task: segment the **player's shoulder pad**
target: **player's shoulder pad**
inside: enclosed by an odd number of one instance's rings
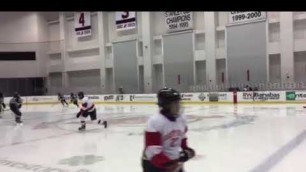
[[[160,114],[156,114],[149,117],[151,118],[148,119],[147,126],[147,131],[153,132],[157,132],[161,130],[163,123],[163,117],[162,119]]]
[[[84,97],[82,100],[83,103],[85,103],[89,100],[88,97]]]
[[[180,117],[184,122],[187,122],[187,116],[183,114],[181,114]]]
[[[186,115],[181,114],[177,119],[178,120],[185,125],[187,125],[187,119]]]

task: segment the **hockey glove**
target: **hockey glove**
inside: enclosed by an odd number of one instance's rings
[[[185,149],[181,152],[180,153],[179,161],[181,162],[185,162],[194,157],[195,155],[195,151],[193,149],[189,148]]]
[[[175,160],[171,162],[170,162],[165,165],[165,172],[176,172],[180,167],[181,169],[181,164],[177,161],[179,160]]]
[[[79,111],[76,116],[76,118],[79,118],[82,113],[82,111]]]

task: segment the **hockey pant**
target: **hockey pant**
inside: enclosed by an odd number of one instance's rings
[[[15,118],[16,120],[21,118],[22,114],[19,109],[15,104],[10,104],[10,110],[15,114]]]
[[[143,172],[169,172],[169,171],[162,169],[156,167],[151,164],[150,161],[142,159],[142,164]],[[182,168],[181,170],[175,172],[184,172]]]
[[[80,107],[78,105],[78,101],[76,100],[71,101],[72,103],[78,107]]]
[[[80,117],[81,121],[85,121],[85,120],[89,115],[90,117],[90,118],[92,121],[97,119],[96,110],[95,108],[92,112],[86,112],[86,111],[82,113]]]
[[[64,106],[65,103],[68,107],[68,104],[65,99],[61,99],[63,100],[60,100],[62,105]]]
[[[3,112],[6,107],[7,106],[3,103],[0,103],[0,113]]]

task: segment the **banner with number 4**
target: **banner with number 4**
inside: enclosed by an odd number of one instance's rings
[[[75,19],[74,17],[75,25],[75,29],[76,35],[77,37],[81,37],[90,36],[91,34],[91,16],[90,12],[75,12]]]

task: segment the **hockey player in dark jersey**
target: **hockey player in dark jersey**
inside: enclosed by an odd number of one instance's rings
[[[188,146],[186,133],[187,131],[187,124],[186,120],[184,116],[180,114],[180,104],[181,96],[179,92],[171,88],[164,88],[159,91],[157,95],[158,101],[158,105],[160,108],[160,113],[152,116],[149,118],[145,132],[145,149],[144,147],[142,162],[143,172],[184,172],[183,165],[187,161],[195,156],[195,151]]]
[[[75,93],[71,93],[70,96],[70,103],[72,103],[78,107],[79,107],[78,104],[78,100],[76,95],[73,94]]]
[[[58,99],[64,107],[66,103],[66,106],[68,106],[68,103],[66,101],[64,96],[60,93],[58,93]]]
[[[15,92],[9,103],[10,109],[15,115],[15,120],[17,124],[22,124],[21,118],[22,114],[19,109],[22,107],[22,100],[20,96],[17,92]]]
[[[86,120],[87,116],[90,116],[91,121],[93,122],[97,120],[96,110],[94,102],[87,97],[86,98],[83,92],[79,92],[78,95],[79,100],[80,98],[81,103],[80,110],[75,117],[80,118],[81,122],[81,127],[79,127],[79,131],[83,131],[86,129],[86,125],[85,118]],[[100,124],[104,125],[104,128],[107,128],[107,121],[104,121],[98,120],[98,124]]]
[[[0,116],[1,118],[1,113],[3,113],[5,108],[6,108],[6,106],[4,102],[4,97],[2,92],[0,92]]]

